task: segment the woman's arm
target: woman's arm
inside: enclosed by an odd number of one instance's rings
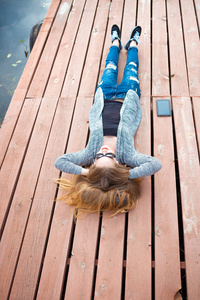
[[[55,167],[61,171],[67,173],[69,173],[79,175],[85,175],[87,172],[85,168],[82,168],[83,165],[85,165],[89,164],[89,159],[87,155],[86,149],[84,149],[82,150],[77,152],[66,154],[63,155],[57,158],[55,162]]]
[[[133,159],[135,167],[129,171],[129,178],[132,179],[136,178],[141,177],[149,176],[154,174],[160,170],[162,166],[160,161],[154,157],[139,153],[136,151],[134,156]]]
[[[82,167],[81,174],[81,175],[86,176],[88,175],[89,171],[89,169],[83,168]]]

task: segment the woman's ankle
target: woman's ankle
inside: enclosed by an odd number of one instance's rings
[[[120,43],[118,39],[116,39],[112,42],[112,46],[115,46],[120,47]]]
[[[129,47],[137,47],[137,44],[135,40],[132,40],[129,45]]]

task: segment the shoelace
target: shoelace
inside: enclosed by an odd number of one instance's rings
[[[136,32],[134,36],[133,35],[133,40],[134,40],[138,43],[139,43],[139,39],[140,35],[139,32]]]
[[[117,38],[118,39],[119,39],[118,32],[117,31],[113,31],[112,36],[112,41]]]

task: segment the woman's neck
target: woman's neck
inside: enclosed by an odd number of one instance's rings
[[[117,137],[113,136],[104,136],[103,139],[103,145],[107,145],[112,149],[114,153],[116,153],[116,149]]]

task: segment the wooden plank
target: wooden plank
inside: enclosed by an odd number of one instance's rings
[[[39,287],[38,298],[42,299],[48,295],[51,297],[53,294],[56,299],[61,291],[62,283],[62,278],[64,275],[64,270],[66,258],[68,254],[67,248],[68,249],[70,245],[70,238],[68,238],[66,243],[66,236],[70,237],[72,227],[72,223],[69,227],[61,226],[58,232],[57,220],[64,219],[62,205],[58,206],[56,204],[56,208],[53,219],[53,223],[51,229],[50,237],[49,241],[43,269]],[[74,139],[78,134],[81,137],[77,139],[81,142],[79,144],[75,143],[71,143],[71,147],[70,144],[68,150],[70,152],[81,150],[79,149],[84,148],[85,144],[84,136],[87,132],[85,127],[80,126],[83,122],[82,117],[88,115],[89,111],[88,111],[83,114],[83,111],[91,106],[92,99],[87,99],[83,99],[78,100],[76,117],[74,118],[78,120],[73,122],[75,130],[73,139],[73,134],[70,135],[70,141]],[[54,247],[57,236],[60,236],[60,244],[66,244],[65,249],[67,251],[62,251],[62,249],[56,248]],[[72,221],[72,214],[70,209],[68,208],[68,216]],[[54,260],[52,262],[52,253],[54,253],[53,257],[57,257],[56,263]],[[90,49],[89,51],[88,56],[90,60]],[[56,278],[57,283],[55,286],[55,279]],[[83,71],[88,70],[88,67],[87,67]],[[63,230],[67,230],[68,231],[63,233]],[[87,107],[85,107],[85,103],[87,103]],[[49,266],[51,266],[51,270],[49,270]],[[86,62],[86,67],[89,64]],[[63,140],[67,140],[64,137]],[[90,85],[90,90],[92,87]],[[81,107],[81,112],[79,111]],[[72,19],[69,20],[72,22]],[[76,15],[73,16],[76,17]],[[87,20],[87,18],[84,19]]]
[[[49,299],[59,299],[62,292],[63,287],[66,284],[64,279],[67,266],[67,258],[69,254],[71,242],[71,238],[73,229],[73,214],[71,209],[69,209],[69,206],[60,201],[56,203],[56,204],[52,222],[50,234],[45,255],[44,263],[38,289],[37,298],[42,300],[49,296]],[[70,179],[70,176],[65,176],[66,179]],[[59,198],[62,194],[62,191],[58,196]]]
[[[121,33],[121,40],[123,48],[120,52],[119,61],[120,62],[118,68],[118,78],[117,80],[118,84],[122,81],[124,70],[126,63],[127,56],[127,52],[124,48],[124,46],[129,39],[130,37],[131,32],[135,25],[136,15],[136,9],[137,9],[136,5],[137,5],[136,0],[132,1],[125,1],[124,4],[123,20],[121,28],[122,28]],[[120,28],[120,23],[115,23],[119,26]]]
[[[154,190],[155,212],[154,218],[155,222],[155,299],[161,299],[164,297],[167,299],[173,299],[181,286],[180,275],[179,241],[178,228],[176,189],[173,142],[172,127],[172,118],[157,117],[156,112],[156,98],[153,98],[153,102],[154,154],[162,163],[162,168],[158,173],[154,175]],[[161,98],[165,97],[169,97],[170,93],[169,88],[169,79],[168,60],[167,41],[166,18],[165,1],[153,1],[153,43],[152,48],[153,70],[152,91],[153,95],[157,95]]]
[[[1,198],[0,223],[0,233],[2,234],[4,223],[6,221],[7,215],[12,198],[13,193],[15,189],[15,186],[17,182],[20,171],[28,145],[29,141],[32,131],[39,107],[41,99],[26,99],[14,134],[9,145],[9,148],[2,167],[0,173]],[[29,122],[26,121],[29,120]]]
[[[51,3],[51,4],[45,17],[45,19],[54,19],[55,16],[59,6],[61,2],[61,0],[52,0]],[[42,28],[41,29],[42,31]]]
[[[106,30],[101,27],[107,25],[104,21],[105,16],[101,15],[104,13],[105,14],[109,7],[106,3],[101,3],[98,8],[96,20],[95,22],[90,44],[86,61],[79,92],[79,95],[94,94],[94,89],[96,81],[95,76],[95,72],[98,73],[98,65],[99,61],[95,64],[96,60],[101,57],[101,48],[96,46],[97,37],[99,46],[104,37],[102,33]],[[52,293],[55,295],[54,289],[61,284],[54,285],[54,275],[57,274],[58,282],[62,282],[59,280],[60,276],[60,270],[64,264],[63,263],[66,259],[66,254],[62,255],[60,253],[56,255],[58,261],[56,265],[51,273],[49,271],[49,265],[53,266],[51,262],[52,258],[52,252],[54,247],[54,243],[55,239],[53,237],[49,242],[48,247],[48,251],[45,259],[43,271],[40,283],[38,297],[42,299],[42,298],[47,292],[47,283],[48,285],[48,294],[51,295]],[[81,274],[76,271],[76,266],[77,259],[82,260],[78,253],[77,248],[83,245],[87,240],[90,244],[93,239],[91,239],[91,235],[83,240],[83,236],[79,233],[83,231],[86,232],[89,230],[87,227],[93,228],[94,235],[98,236],[97,235],[98,225],[98,219],[95,214],[95,218],[91,217],[89,219],[90,221],[81,220],[80,225],[77,221],[76,228],[75,243],[74,247],[73,252],[77,254],[71,262],[71,264],[68,276],[68,283],[72,277],[72,283],[67,285],[66,295],[72,295],[68,297],[74,296],[73,286],[74,279],[74,275],[78,277],[83,274],[85,278],[85,272]],[[86,99],[81,99],[77,101],[77,114],[76,112],[77,117],[86,116],[88,115],[88,112],[84,113],[85,114],[80,113],[80,108],[82,109],[81,101],[86,101]],[[80,149],[74,149],[74,143],[71,144],[68,149],[69,152],[79,150],[85,146],[80,144]],[[77,284],[81,285],[75,291],[78,292],[85,281],[75,280],[77,288]],[[58,218],[60,213],[62,215],[62,208],[55,212],[53,220]],[[82,144],[84,141],[83,137],[86,132],[82,132],[79,128],[80,140]],[[89,256],[87,261],[85,256],[84,259],[87,267],[93,258]],[[95,246],[92,252],[89,246],[88,250],[91,254],[95,255]],[[58,229],[53,227],[52,226],[53,236],[54,236]],[[90,281],[87,280],[88,284],[92,285],[91,284],[91,277],[93,273],[90,273]],[[84,286],[84,291],[91,292],[91,289],[86,289],[86,286]],[[62,234],[64,239],[62,243],[64,243],[66,238],[66,234]],[[70,141],[73,141],[73,134],[70,137]],[[92,97],[90,100],[90,105],[87,107],[90,107],[92,103]],[[75,130],[74,134],[77,138],[77,133]],[[45,276],[48,274],[52,274],[52,276]],[[86,103],[89,103],[89,98]],[[81,119],[77,122],[79,123]],[[88,76],[90,73],[90,77]],[[60,229],[64,229],[63,227]],[[51,279],[53,280],[51,283]],[[82,241],[81,243],[80,238]]]
[[[54,166],[54,162],[59,152],[59,148],[52,146],[61,140],[59,134],[60,128],[58,118],[57,119],[57,123],[54,123],[44,159],[34,199],[24,240],[12,289],[10,299],[16,299],[20,297],[23,299],[27,299],[27,297],[33,298],[37,287],[37,282],[41,265],[45,245],[45,241],[47,237],[53,202],[56,190],[56,184],[49,184],[52,180],[54,178],[58,177],[58,171]],[[87,136],[87,130],[84,130],[88,125],[86,116],[80,123],[75,116],[76,121],[74,127],[76,131],[75,139],[78,138],[84,142]],[[81,109],[84,113],[84,109],[88,110],[87,102],[83,103],[83,104],[79,111],[79,119]],[[85,133],[85,138],[82,130],[82,126]],[[71,223],[72,217],[69,221],[69,226]],[[48,273],[51,273],[51,265]],[[71,231],[69,227],[67,231]],[[48,293],[45,290],[45,295]]]
[[[64,97],[68,97],[66,96],[72,97],[78,94],[74,94],[74,90],[77,90],[79,86],[79,78],[81,75],[82,68],[79,67],[83,65],[84,65],[85,55],[80,55],[80,48],[81,50],[84,54],[87,49],[87,45],[84,41],[89,41],[92,27],[92,23],[91,23],[94,19],[95,12],[97,4],[96,1],[87,1],[86,5],[84,9],[84,17],[82,21],[81,25],[79,29],[77,39],[77,43],[79,46],[74,49],[74,54],[70,63],[70,65],[74,67],[69,68],[68,72],[67,72],[62,91],[61,96]],[[79,59],[76,58],[78,57]]]
[[[92,65],[93,71],[95,69],[91,61],[96,60],[96,55],[92,55],[95,48],[96,50],[96,54],[100,56],[101,54],[101,49],[96,47],[96,42],[97,36],[96,30],[94,30],[94,34],[92,35],[92,39],[93,43],[90,45],[83,74],[83,78],[80,89],[80,94],[86,94],[86,92],[90,93],[94,93],[94,87],[96,82],[95,77],[94,71],[93,72],[91,77],[91,71],[92,71],[90,66]],[[49,274],[49,262],[52,258],[52,250],[48,251],[45,260],[43,272],[44,275],[42,275],[39,290],[39,295],[46,295],[46,284],[48,277],[44,274]],[[87,131],[85,128],[85,132],[79,131],[80,137],[79,142],[80,140],[80,148],[76,149],[73,141],[70,147],[69,144],[68,152],[76,151],[84,148],[85,144],[83,137]],[[60,270],[63,265],[63,261],[66,261],[66,256],[60,255],[55,255],[60,258],[53,270],[53,274],[57,274],[58,278],[60,278]],[[87,100],[87,104],[89,100],[91,104],[87,106],[90,108],[92,103],[92,98],[88,99],[81,97],[83,99],[77,100],[76,111],[78,110],[77,116],[81,117],[82,116],[88,116],[89,111],[83,114],[80,111],[79,105],[82,109],[82,102]],[[94,28],[101,28],[101,23],[104,20],[99,12],[102,8],[105,3],[102,3],[102,7],[99,4],[97,15],[97,19],[95,22]],[[53,282],[50,281],[54,279],[52,275],[48,284],[48,291],[50,296],[52,292],[55,294],[55,292],[51,290],[55,287],[54,286]],[[54,248],[54,239],[50,240],[48,245],[48,249]],[[53,220],[59,217],[59,214],[62,214],[62,211],[59,210],[55,212]],[[84,84],[85,80],[87,77],[87,81],[91,83],[88,90]],[[77,139],[77,132],[74,132],[74,138],[72,133],[70,136],[70,141],[76,137]],[[73,285],[68,285],[67,294],[69,289],[73,289]],[[102,38],[103,40],[103,35],[98,38],[99,45]],[[73,266],[70,271],[69,278],[73,272]],[[88,80],[88,69],[90,72],[90,77]],[[96,228],[95,221],[92,227]],[[96,72],[98,72],[98,64],[96,67]],[[81,285],[83,283],[80,281],[77,282]],[[89,18],[85,18],[86,23]],[[79,228],[78,223],[75,228]],[[76,246],[74,252],[77,253]],[[80,230],[85,229],[81,226]],[[90,227],[92,220],[90,218]],[[63,235],[64,241],[66,235]],[[52,230],[54,234],[54,226]],[[77,47],[78,52],[80,47]],[[81,26],[84,28],[86,25]],[[77,122],[80,123],[81,119]],[[104,8],[104,14],[105,12],[105,6]],[[77,58],[76,54],[74,58]],[[73,69],[72,72],[76,72]],[[94,81],[92,86],[92,80]],[[79,276],[78,272],[76,275]],[[80,33],[81,38],[82,33]],[[82,39],[77,39],[80,41]],[[101,17],[102,21],[100,22]],[[57,226],[56,229],[57,232]],[[74,124],[75,120],[73,123]],[[76,143],[77,145],[77,140]],[[81,224],[82,226],[82,221]]]
[[[181,0],[182,17],[184,30],[185,42],[187,61],[187,65],[189,78],[189,82],[190,96],[200,96],[200,87],[199,82],[200,74],[200,70],[199,66],[200,62],[200,55],[199,51],[200,45],[199,34],[196,19],[193,0],[189,0],[187,1]]]
[[[107,27],[105,42],[102,57],[99,75],[98,81],[99,83],[100,79],[102,76],[105,66],[106,59],[109,49],[111,45],[111,29],[113,24],[117,24],[120,28],[121,20],[122,22],[122,17],[123,1],[121,0],[113,0],[115,1],[111,1],[110,10]],[[120,58],[122,51],[120,53],[119,59],[121,62],[121,58]],[[119,63],[119,73],[121,68]],[[120,75],[119,75],[118,82],[119,82]]]
[[[150,2],[148,1],[139,0],[138,5],[138,11],[137,22],[142,28],[141,43],[138,47],[139,51],[139,63],[140,61],[139,70],[139,77],[140,81],[141,95],[145,97],[149,97],[151,94],[151,50],[150,46],[151,38],[150,17],[150,10],[151,12]]]
[[[44,94],[44,92],[55,57],[63,32],[66,23],[71,9],[71,4],[72,0],[62,0],[61,4],[58,11],[52,28],[47,41],[38,66],[35,73],[27,94],[27,97],[32,98],[39,97],[35,95],[41,95],[41,98]]]
[[[22,241],[23,241],[23,236],[33,199],[38,176],[43,158],[43,154],[45,149],[55,109],[57,103],[57,99],[43,99],[29,145],[24,161],[11,206],[1,242],[0,247],[0,253],[1,277],[0,283],[2,287],[5,298],[7,297],[17,261]],[[3,181],[8,182],[6,177]]]
[[[113,218],[107,218],[108,214],[104,213],[102,218],[101,237],[100,244],[99,257],[97,269],[97,275],[95,289],[95,299],[120,299],[121,297],[122,280],[123,262],[124,233],[125,219],[125,215],[121,214]],[[111,42],[110,34],[112,25],[121,23],[122,17],[123,2],[119,0],[115,0],[117,1],[112,1],[111,6],[104,49],[102,62],[101,66],[100,75],[101,76],[105,65],[105,61]]]
[[[89,299],[92,297],[95,261],[97,240],[98,236],[99,218],[97,214],[89,216],[85,219],[77,221],[75,234],[72,252],[74,253],[71,258],[67,281],[66,293],[65,294],[65,299]],[[94,95],[95,88],[97,79],[100,61],[102,49],[101,45],[103,45],[104,37],[109,9],[109,1],[101,1],[98,8],[95,21],[92,32],[91,39],[86,60],[80,88],[79,95]],[[80,106],[79,101],[80,96],[79,96],[76,107]],[[91,98],[91,107],[93,98]],[[81,112],[77,113],[81,115]],[[97,40],[98,42],[98,48],[97,45]]]
[[[97,274],[95,290],[95,299],[121,299],[122,278],[123,262],[124,235],[125,225],[125,219],[124,214],[119,214],[115,217],[109,218],[110,213],[104,213],[103,216],[101,230],[100,246],[98,263],[97,270]]]
[[[22,107],[24,102],[27,91],[40,58],[47,38],[54,19],[55,14],[61,1],[59,0],[52,0],[50,7],[44,20],[41,28],[35,43],[25,67],[14,94],[12,98],[11,102],[0,131],[0,166],[2,163],[7,149],[14,130]],[[17,101],[17,103],[14,102]]]
[[[97,83],[97,79],[100,65],[101,61],[102,50],[104,45],[104,41],[109,11],[110,5],[110,0],[103,0],[98,4],[98,8],[96,17],[94,25],[92,29],[91,38],[85,65],[83,73],[80,87],[79,92],[79,97],[93,97],[95,93]]]
[[[200,0],[194,0],[195,10],[195,11],[197,15],[198,24],[200,27]]]
[[[196,133],[198,144],[199,150],[200,152],[200,98],[194,97],[192,99],[193,107],[194,119],[195,123]]]
[[[183,217],[184,233],[185,255],[186,273],[187,293],[188,299],[200,299],[200,270],[199,266],[200,262],[200,257],[199,253],[200,245],[200,217],[199,219],[200,205],[199,199],[200,191],[199,180],[200,176],[199,159],[197,148],[196,138],[190,98],[177,98],[173,100],[173,106],[175,121],[175,127],[177,147],[178,157],[178,162],[180,182],[181,196]]]
[[[27,62],[12,99],[7,112],[0,130],[0,165],[2,165],[3,160],[7,150],[10,141],[14,131],[25,99],[27,92],[29,86],[36,68],[39,60],[50,29],[52,23],[52,19],[46,19],[40,31],[38,38],[35,43],[34,48],[31,52],[29,58]]]
[[[173,96],[189,96],[188,82],[187,77],[187,72],[185,56],[183,36],[180,11],[179,0],[175,0],[173,1],[166,1],[167,7],[169,37],[170,63],[171,77],[170,79],[171,83],[171,92]]]
[[[151,92],[150,90],[151,70],[151,66],[150,59],[151,61],[150,44],[151,31],[150,26],[150,2],[148,1],[138,0],[137,21],[137,25],[140,25],[142,28],[142,34],[140,38],[140,43],[138,47],[139,51],[139,75],[141,92],[142,96],[150,96]],[[124,14],[122,29],[122,39],[124,46],[130,37],[130,34],[135,25],[136,15],[136,1],[125,1]],[[121,69],[121,65],[124,67],[126,60],[127,51],[121,51],[120,62],[122,59],[124,63],[120,65],[120,69]],[[122,78],[123,70],[120,70],[119,69],[119,82]],[[144,17],[145,14],[145,19]]]
[[[11,293],[11,299],[16,299],[20,294],[22,298],[22,290],[25,298],[29,295],[34,295],[37,285],[37,280],[39,275],[43,253],[45,246],[45,240],[47,236],[51,212],[52,207],[48,206],[49,198],[52,194],[52,190],[51,187],[48,195],[48,186],[52,176],[51,170],[48,171],[49,161],[53,169],[55,169],[53,163],[56,157],[51,156],[50,152],[55,144],[55,136],[53,139],[50,134],[49,143],[47,147],[46,154],[44,157],[44,161],[35,195],[32,210],[31,210],[28,224],[21,251]],[[85,30],[85,34],[86,35],[79,39],[74,50],[72,58],[73,63],[69,69],[69,73],[73,71],[72,69],[76,70],[75,74],[77,79],[81,74],[80,64],[78,70],[77,67],[76,60],[80,61],[81,57],[76,55],[77,49],[80,49],[80,44],[82,47],[82,57],[84,57],[87,49],[88,40],[86,39],[87,33]],[[94,13],[96,6],[93,1],[88,1],[86,6],[83,20],[85,20],[90,23],[93,24]],[[74,95],[76,95],[79,84],[72,86],[73,91],[73,98],[71,98],[74,106],[75,99]],[[35,231],[35,219],[39,222],[41,226]],[[41,201],[44,190],[47,198],[44,203]],[[57,143],[57,157],[62,153]],[[88,17],[87,11],[90,6],[90,20]],[[71,81],[69,79],[68,86],[71,86]],[[23,289],[19,284],[20,281],[23,285]],[[90,25],[86,30],[90,30]],[[44,214],[43,209],[46,214],[44,219]],[[67,142],[65,139],[62,144]],[[85,29],[84,22],[82,24]],[[93,7],[93,14],[91,10]],[[34,246],[36,250],[34,252]]]
[[[142,180],[141,187],[141,198],[139,199],[137,207],[133,210],[129,212],[128,223],[127,250],[126,280],[125,299],[151,299],[151,178],[147,177]],[[135,145],[138,151],[150,155],[151,153],[151,135],[150,131],[151,127],[150,122],[150,97],[142,97],[140,101],[143,115],[138,131],[135,138]]]
[[[144,178],[141,185],[142,195],[135,209],[129,212],[128,223],[126,270],[125,295],[125,299],[151,299],[151,177],[148,178]],[[138,1],[137,20],[137,24],[142,27],[142,34],[140,39],[141,43],[138,45],[139,61],[139,76],[141,92],[142,97],[141,97],[140,101],[142,112],[142,119],[138,130],[135,137],[135,145],[137,150],[142,153],[151,154],[151,145],[150,132],[151,128],[150,115],[150,100],[149,96],[151,92],[150,82],[151,74],[151,66],[150,62],[151,58],[150,47],[150,2],[146,1]],[[125,14],[124,22],[126,23],[126,16]]]
[[[92,295],[94,274],[95,266],[95,259],[98,235],[99,218],[97,214],[92,214],[82,220],[78,220],[77,222],[74,240],[72,251],[72,253],[67,281],[67,285],[66,289],[65,298],[66,300],[71,299],[91,299]]]
[[[70,240],[71,233],[73,226],[73,211],[69,206],[57,201],[54,213],[51,228],[48,244],[41,276],[37,299],[44,299],[44,296],[48,297],[58,298],[62,290],[63,281],[66,265],[67,258],[69,254]],[[67,152],[73,152],[81,150],[85,145],[86,137],[87,139],[88,120],[87,116],[92,99],[85,99],[81,98],[78,108],[75,113],[74,119],[72,127]],[[68,102],[64,98],[59,103],[58,109],[54,125],[60,133],[60,124],[64,124],[66,127],[65,121],[70,119],[70,113],[66,114],[66,110],[62,109],[68,107]],[[69,129],[69,125],[67,125],[68,131],[63,126],[63,132],[58,134],[60,137],[57,143],[58,146],[65,140]],[[64,178],[70,179],[71,175],[67,174],[63,175]],[[55,247],[55,242],[56,240],[60,242],[56,245],[62,245],[62,247]],[[59,197],[64,193],[60,190],[58,197]],[[60,155],[57,152],[54,159]],[[58,174],[53,176],[58,178]],[[73,142],[76,138],[76,143]],[[62,106],[64,102],[65,106]]]
[[[45,92],[45,97],[59,97],[61,92],[63,83],[67,70],[69,64],[70,58],[76,38],[77,33],[81,20],[81,15],[82,17],[85,1],[85,0],[75,1],[71,10],[69,19],[63,35],[55,61],[53,67]]]
[[[40,59],[43,52],[44,46],[48,37],[48,35],[52,25],[52,19],[45,19],[40,31],[38,37],[35,42],[34,46],[31,52],[28,60],[24,70],[20,78],[20,80],[17,87],[17,90],[21,90],[26,89],[26,91],[27,91],[30,85],[36,69]]]
[[[167,299],[173,299],[181,287],[180,270],[179,244],[178,225],[176,190],[176,177],[175,172],[172,127],[172,117],[157,117],[156,110],[156,97],[153,100],[153,116],[154,138],[154,156],[160,160],[162,164],[162,168],[158,173],[154,175],[155,180],[154,183],[155,207],[155,299],[162,299],[163,297]]]
[[[59,298],[62,288],[64,274],[66,266],[66,260],[69,251],[71,232],[72,234],[73,215],[71,209],[66,205],[61,202],[56,202],[55,209],[53,216],[49,239],[45,256],[44,265],[42,271],[40,283],[37,298],[44,299],[44,295],[47,297]],[[52,138],[50,137],[52,141],[55,139],[57,147],[57,151],[52,155],[51,153],[51,167],[53,168],[54,161],[60,154],[60,145],[64,145],[68,137],[74,105],[74,99],[60,98],[58,104],[51,134]],[[54,178],[58,178],[59,174],[58,169],[57,172],[48,176],[50,182]],[[70,151],[78,151],[80,146],[77,142]],[[53,193],[47,197],[50,199],[54,199]],[[60,197],[62,192],[57,196]],[[53,189],[56,189],[55,184]],[[71,175],[67,177],[69,179]],[[53,201],[49,201],[50,204]]]
[[[152,35],[153,39],[152,44],[152,96],[169,96],[169,75],[168,64],[167,35],[166,20],[165,1],[156,1],[154,0],[152,4],[153,5],[152,28]]]
[[[5,116],[4,120],[0,129],[0,169],[1,169],[3,161],[5,157],[12,135],[21,111],[23,102],[25,98],[26,92],[26,90],[16,90],[13,97],[8,110]]]

